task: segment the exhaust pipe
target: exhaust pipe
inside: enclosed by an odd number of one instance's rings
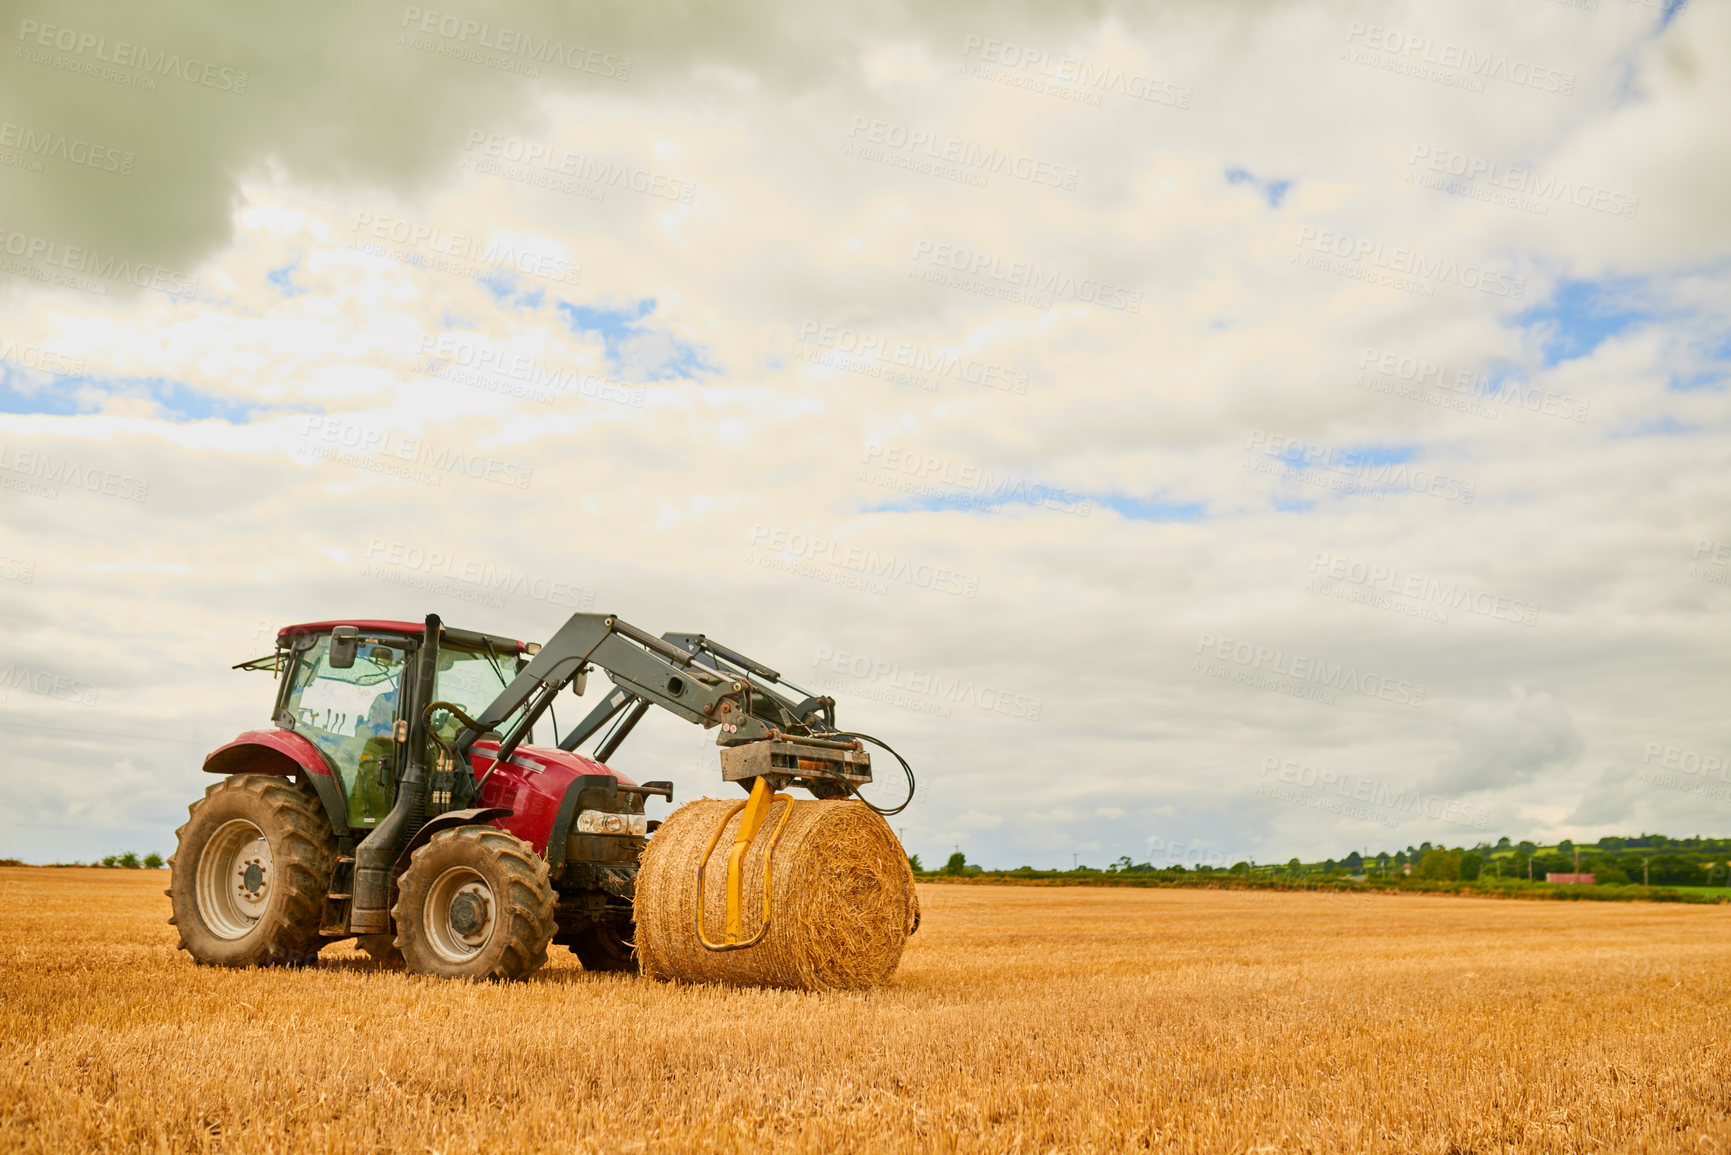
[[[405,767],[401,775],[395,804],[381,822],[357,845],[349,929],[352,934],[388,934],[390,927],[388,905],[391,870],[402,846],[424,819],[429,774],[425,759],[427,740],[424,704],[434,701],[441,622],[436,614],[427,616],[416,669],[416,682],[404,754]]]

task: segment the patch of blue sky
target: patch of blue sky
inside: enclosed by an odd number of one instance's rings
[[[1270,455],[1296,470],[1314,467],[1325,469],[1373,468],[1404,463],[1414,458],[1419,451],[1416,446],[1382,445],[1376,444],[1338,448],[1300,443],[1288,444],[1280,453]]]
[[[985,495],[958,492],[953,494],[939,494],[925,495],[865,506],[860,509],[860,513],[908,513],[953,511],[990,512],[1002,503],[990,499]]]
[[[1638,424],[1627,430],[1612,434],[1613,439],[1648,437],[1674,437],[1700,432],[1700,426],[1683,422],[1674,417],[1666,416],[1658,419]]]
[[[1513,384],[1520,385],[1515,368],[1507,362],[1493,361],[1466,383],[1465,389],[1469,392],[1476,392],[1488,397],[1495,397],[1504,392],[1505,385]],[[1455,388],[1459,381],[1444,381],[1445,387]]]
[[[1712,387],[1723,387],[1731,377],[1731,333],[1720,331],[1710,340],[1698,342],[1691,348],[1690,367],[1673,369],[1667,387],[1674,391],[1683,392]]]
[[[1201,521],[1205,515],[1204,505],[1199,502],[1178,502],[1116,494],[1104,494],[1089,499],[1100,506],[1111,510],[1130,520],[1164,523],[1192,523]]]
[[[217,419],[232,424],[248,424],[261,413],[297,410],[301,407],[273,407],[196,390],[184,383],[163,378],[112,378],[90,377],[52,378],[37,374],[25,375],[8,366],[0,369],[0,413],[73,416],[105,412],[113,401],[124,398],[145,398],[154,404],[155,418],[178,424]]]
[[[1636,53],[1645,47],[1644,43],[1632,42],[1625,47],[1613,65],[1615,71],[1614,89],[1611,95],[1613,107],[1619,107],[1647,97],[1646,86],[1642,84],[1642,70],[1637,62]],[[1687,0],[1629,0],[1645,7],[1655,7],[1659,9],[1658,17],[1645,40],[1655,40],[1664,34],[1686,5]]]
[[[1721,365],[1689,372],[1673,372],[1668,382],[1668,389],[1678,392],[1687,392],[1701,389],[1724,386],[1731,377],[1731,371]]]
[[[29,372],[0,362],[0,413],[66,416],[92,411],[81,399],[81,393],[74,380]]]
[[[950,493],[927,494],[865,508],[862,512],[924,512],[955,511],[991,513],[1010,505],[1037,506],[1077,512],[1087,499],[1061,490],[1035,487],[1031,490],[1024,488],[1012,493],[954,491]]]
[[[297,257],[289,263],[267,271],[266,280],[277,289],[283,297],[292,298],[303,294],[308,291],[305,287],[295,283],[293,278],[301,263],[301,258]]]
[[[1588,356],[1607,340],[1623,334],[1654,318],[1654,313],[1645,301],[1644,285],[1633,279],[1609,279],[1601,281],[1585,280],[1565,280],[1558,285],[1549,303],[1533,307],[1515,316],[1514,322],[1539,340],[1542,359],[1547,367]]]
[[[1240,167],[1234,167],[1226,170],[1225,176],[1229,184],[1237,185],[1242,184],[1250,185],[1262,194],[1272,208],[1278,208],[1284,197],[1291,187],[1292,182],[1287,180],[1268,180],[1260,178]]]
[[[630,334],[638,323],[651,316],[657,304],[654,298],[647,298],[632,304],[614,307],[595,305],[579,305],[562,302],[559,309],[565,313],[573,330],[598,333],[605,339],[620,339]]]
[[[626,379],[650,382],[697,379],[716,371],[705,349],[649,322],[658,304],[652,297],[624,305],[578,305],[561,301],[558,306],[572,332],[601,339],[611,373]]]
[[[1116,494],[1096,495],[1080,494],[1053,487],[1018,484],[1002,492],[972,492],[960,490],[950,493],[928,494],[880,504],[862,509],[864,513],[966,512],[993,513],[1007,506],[1026,506],[1082,515],[1095,508],[1111,509],[1127,519],[1154,522],[1197,522],[1204,517],[1204,506],[1200,503],[1178,503]]]
[[[527,311],[539,309],[545,302],[545,289],[541,285],[526,289],[519,275],[506,270],[499,270],[478,279],[483,288],[501,305]]]

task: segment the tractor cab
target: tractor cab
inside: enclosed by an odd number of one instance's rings
[[[376,825],[392,808],[398,775],[399,745],[408,729],[415,657],[423,635],[422,623],[371,622],[358,625],[327,622],[288,626],[278,634],[285,671],[275,712],[277,723],[308,739],[328,761],[340,788],[348,825],[359,832]],[[515,676],[528,646],[512,639],[445,629],[440,640],[433,700],[453,705],[472,715],[480,713]],[[429,728],[448,743],[462,730],[457,715],[441,708],[429,720]],[[425,757],[432,763],[437,753],[429,746]]]

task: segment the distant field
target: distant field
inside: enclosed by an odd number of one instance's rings
[[[1731,902],[1731,888],[1706,886],[1610,884],[1589,885],[1497,880],[1488,876],[1475,881],[1406,879],[1398,882],[1379,879],[1327,878],[1240,877],[1227,874],[1187,874],[1174,877],[1160,873],[1084,871],[1080,872],[971,872],[957,877],[934,872],[915,875],[920,883],[955,886],[1008,885],[1059,887],[1101,887],[1233,889],[1320,893],[1340,895],[1419,894],[1548,901],[1588,900],[1722,903]]]
[[[1116,1150],[1450,1152],[1731,1149],[1731,1097],[1724,1074],[1731,911],[1723,907],[1624,903],[1551,903],[1239,891],[923,886],[924,922],[892,987],[863,997],[694,988],[582,972],[563,948],[534,980],[513,986],[462,986],[372,970],[338,946],[313,970],[229,972],[198,968],[174,949],[161,871],[0,868],[0,1151],[579,1151],[708,1150],[1075,1152]]]

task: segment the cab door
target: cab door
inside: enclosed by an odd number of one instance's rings
[[[283,704],[297,731],[317,745],[335,768],[345,798],[350,828],[362,831],[377,824],[392,807],[398,775],[393,731],[403,715],[403,676],[410,651],[400,638],[360,638],[352,667],[338,669],[330,664],[330,637],[327,633],[300,654]]]

